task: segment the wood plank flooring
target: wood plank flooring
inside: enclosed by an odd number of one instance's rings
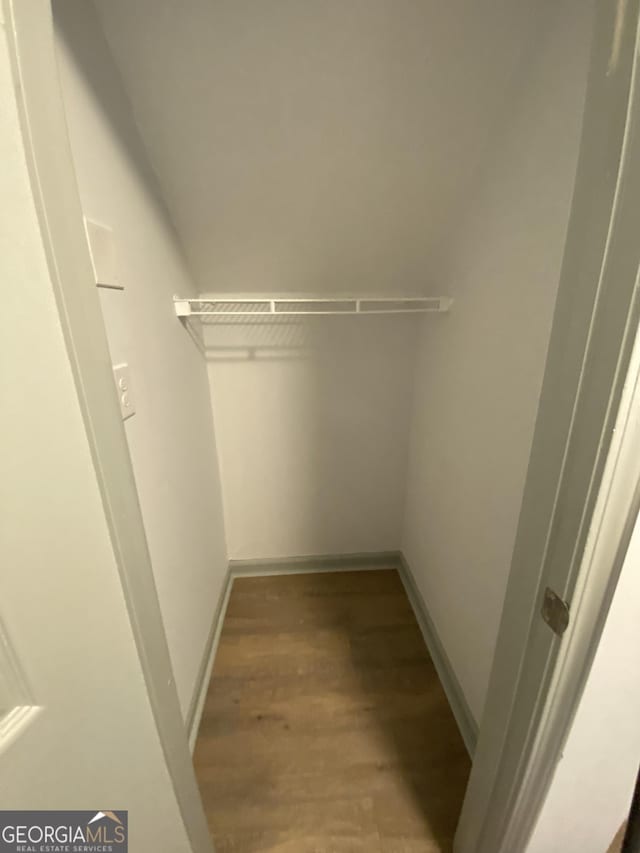
[[[237,578],[232,590],[195,751],[194,764],[217,853],[433,853],[450,850],[470,768],[469,759],[396,570]]]

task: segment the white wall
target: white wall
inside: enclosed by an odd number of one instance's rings
[[[153,0],[96,0],[95,4],[132,102],[133,111],[201,291],[430,291],[456,297],[452,316],[427,318],[420,337],[413,415],[414,325],[368,318],[270,326],[208,328],[209,374],[223,485],[229,556],[242,559],[403,547],[475,718],[480,719],[502,604],[538,400],[573,183],[587,65],[591,7],[575,0],[546,4],[459,0],[445,5],[376,2],[272,3],[193,0],[188,6]],[[403,489],[411,433],[407,489]]]
[[[87,217],[113,228],[123,292],[100,289],[113,363],[129,362],[137,413],[125,423],[182,713],[188,712],[226,568],[226,554],[220,488],[205,362],[174,314],[172,300],[174,293],[192,294],[193,286],[130,113],[129,105],[91,3],[56,0],[54,7],[61,73],[71,140],[83,208]]]
[[[401,0],[235,0],[96,0],[96,4],[192,267],[201,291],[420,291],[433,287],[432,256],[458,207],[524,49],[549,5],[523,0],[449,0],[439,3]]]
[[[448,620],[447,605],[460,606],[450,578],[439,581],[447,563],[416,544],[428,526],[437,540],[458,539],[457,496],[444,488],[436,511],[422,492],[440,470],[442,479],[459,476],[457,463],[444,470],[437,436],[450,429],[449,398],[438,400],[437,388],[459,385],[460,353],[467,350],[475,366],[456,405],[463,418],[479,381],[493,383],[493,365],[504,353],[499,340],[478,356],[504,288],[516,321],[530,308],[538,312],[544,338],[556,283],[562,226],[537,235],[526,275],[508,283],[527,247],[500,232],[520,202],[520,188],[537,193],[516,213],[524,230],[528,216],[552,219],[567,202],[576,143],[570,120],[554,126],[565,105],[577,116],[569,77],[585,39],[561,21],[561,35],[540,59],[541,35],[559,26],[555,5],[522,0],[455,0],[444,4],[359,0],[325,2],[192,0],[186,5],[164,0],[94,0],[134,112],[201,292],[362,291],[460,293],[455,317],[426,319],[412,464],[420,471],[411,481],[406,542],[423,574],[427,563],[441,600],[435,600],[437,623]],[[319,321],[296,331],[305,339],[291,353],[247,358],[216,355],[209,368],[221,468],[230,557],[246,559],[400,547],[414,338],[395,322]],[[546,343],[530,328],[531,350],[513,369],[535,373],[511,402],[521,421],[514,452],[507,456],[497,511],[508,513],[505,539],[480,558],[479,575],[490,563],[500,577],[486,595],[488,608],[479,614],[478,658],[461,663],[461,648],[452,651],[465,683],[478,714],[490,658],[497,623],[523,469]],[[483,239],[472,234],[493,202],[486,191],[467,219],[470,185],[489,151],[496,172],[505,166],[490,232]],[[256,330],[207,330],[210,346],[251,344]],[[487,469],[471,461],[462,515],[470,515]],[[528,116],[521,116],[522,80],[536,61],[540,69]],[[475,266],[473,239],[489,241],[484,270],[464,281],[465,264]],[[535,155],[542,164],[549,148],[551,197],[540,199]],[[475,449],[495,433],[492,413],[480,420]],[[445,274],[439,276],[436,260],[444,241],[454,248]],[[283,328],[260,331],[263,350],[284,336]],[[510,266],[496,282],[491,267],[510,250]],[[452,636],[470,620],[465,610],[452,620]],[[464,546],[454,542],[455,562],[470,564]],[[545,109],[546,86],[554,92],[551,109]],[[567,59],[560,55],[562,37],[571,46]],[[481,533],[464,540],[475,552]],[[458,444],[462,429],[457,425],[450,438]],[[506,145],[501,136],[516,120]]]
[[[168,850],[185,853],[190,849],[158,737],[128,615],[48,271],[25,162],[5,35],[2,25],[0,43],[0,272],[3,283],[3,310],[0,315],[0,397],[2,401],[2,441],[0,445],[0,618],[9,639],[41,710],[34,722],[11,744],[1,735],[0,784],[2,809],[98,809],[106,806],[129,810],[130,850],[142,851]]]
[[[589,676],[560,761],[526,853],[604,853],[628,814],[637,773],[640,766],[640,679],[638,675],[638,650],[640,646],[640,523],[636,522],[629,548]]]
[[[402,547],[475,719],[480,722],[506,585],[544,367],[574,179],[586,81],[592,6],[579,0],[566,0],[554,5],[553,18],[532,44],[532,61],[528,77],[512,89],[494,136],[484,172],[468,189],[466,206],[441,258],[438,289],[455,297],[454,311],[442,324],[425,327],[420,340],[412,427],[406,514]]]
[[[263,325],[219,325],[206,327],[210,380],[225,499],[225,514],[230,557],[236,559],[287,557],[309,554],[348,553],[399,549],[402,522],[417,325],[414,318],[343,317]],[[425,321],[431,326],[443,321],[436,314]]]

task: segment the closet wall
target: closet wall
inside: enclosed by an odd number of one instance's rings
[[[435,276],[433,258],[466,202],[467,187],[479,166],[521,53],[542,12],[528,0],[435,3],[385,0],[243,2],[192,0],[186,5],[154,0],[97,0],[96,6],[133,103],[135,114],[201,292],[330,293],[334,292],[441,293],[447,284]],[[414,321],[341,318],[279,325],[207,328],[209,371],[222,475],[230,557],[243,559],[399,549],[404,501],[416,325]],[[430,331],[449,321],[436,315],[423,321]]]
[[[402,547],[476,721],[480,722],[506,586],[540,391],[575,176],[594,6],[581,0],[560,0],[532,36],[504,103],[501,120],[496,123],[484,167],[470,187],[459,220],[440,259],[438,284],[455,298],[455,309],[444,323],[422,327],[416,376],[406,512]]]
[[[230,557],[237,559],[272,558],[312,554],[336,554],[397,550],[400,542],[405,489],[417,326],[416,318],[328,317],[276,324],[216,326],[206,328],[212,401],[219,445]],[[438,314],[425,320],[430,325],[443,321]]]
[[[242,0],[188,0],[94,0],[187,254],[201,292],[278,292],[421,291],[440,287],[432,275],[432,256],[457,212],[522,49],[531,36],[531,22],[541,14],[530,0],[450,0],[445,4],[410,0]]]
[[[251,559],[403,549],[474,717],[481,715],[512,549],[542,376],[575,172],[588,57],[591,5],[571,0],[546,5],[524,0],[454,0],[445,4],[385,0],[240,2],[233,0],[95,0],[94,4],[199,292],[431,294],[455,297],[452,314],[416,318],[315,318],[303,321],[205,326],[204,333],[230,558]],[[164,492],[191,535],[182,535],[171,560],[157,543],[156,554],[168,578],[186,543],[205,558],[220,541],[220,507],[210,460],[214,447],[202,362],[171,312],[171,294],[193,292],[171,229],[148,200],[158,239],[169,240],[172,254],[145,293],[145,308],[157,312],[158,330],[147,369],[162,382],[166,418],[176,417],[164,371],[177,369],[168,342],[189,362],[183,390],[197,384],[194,404],[180,410],[185,465],[163,458],[151,441],[138,447],[141,481],[155,463],[172,466],[190,482]],[[70,83],[82,94],[75,132],[84,195],[101,179],[100,198],[111,198],[113,180],[92,173],[96,159],[83,124],[103,120],[102,47],[82,64],[70,54]],[[124,134],[116,134],[109,157],[123,158],[123,139],[139,139],[127,112]],[[126,191],[148,196],[151,179],[145,169]],[[88,12],[75,10],[65,28],[84,32]],[[157,542],[174,533],[165,513]],[[153,488],[141,486],[142,504],[153,505]],[[198,476],[205,477],[203,501],[193,497]],[[136,225],[130,209],[121,213],[134,236]],[[155,263],[159,251],[144,251],[145,263]],[[180,612],[186,620],[191,602],[185,597]],[[200,596],[198,613],[212,604]]]
[[[188,714],[226,568],[225,544],[221,496],[206,371],[200,353],[176,320],[171,298],[175,292],[190,294],[195,290],[131,115],[127,99],[91,3],[74,0],[56,0],[53,4],[61,75],[70,135],[84,215],[113,229],[122,291],[99,289],[113,362],[129,362],[136,412],[125,424],[182,713]]]

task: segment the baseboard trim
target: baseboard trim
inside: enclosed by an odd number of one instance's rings
[[[197,678],[192,700],[186,716],[186,727],[190,751],[193,753],[204,708],[214,662],[233,583],[233,573],[228,569],[224,581],[221,594],[214,616],[205,648]]]
[[[394,569],[398,571],[430,655],[448,700],[469,755],[473,758],[478,734],[478,728],[439,636],[426,604],[415,582],[408,563],[401,551],[304,556],[261,560],[230,560],[228,569],[219,603],[214,617],[186,722],[190,749],[194,749],[222,628],[234,580],[241,577],[254,577],[293,574]]]
[[[354,571],[379,570],[394,568],[398,568],[400,555],[396,550],[387,552],[353,553],[347,554],[309,555],[285,558],[246,560],[231,560],[229,566],[232,576],[237,577],[265,576],[289,574]]]
[[[406,558],[400,552],[398,570],[433,662],[455,718],[460,732],[470,757],[474,755],[478,734],[478,727],[445,650],[421,593],[416,584]]]

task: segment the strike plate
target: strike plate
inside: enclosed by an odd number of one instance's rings
[[[542,618],[554,632],[557,636],[562,636],[569,624],[569,604],[559,596],[551,589],[548,586],[545,591],[541,612]]]

